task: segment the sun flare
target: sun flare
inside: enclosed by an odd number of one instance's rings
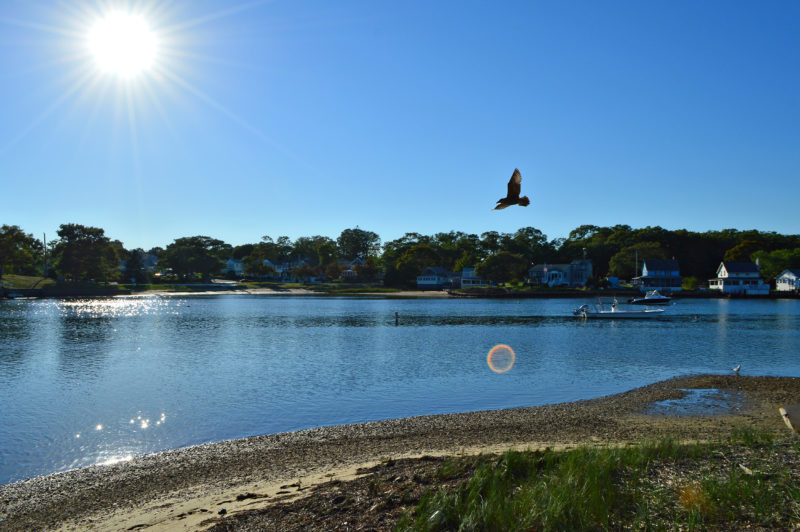
[[[122,12],[113,12],[96,21],[89,32],[88,39],[89,50],[101,70],[124,78],[128,78],[149,70],[154,64],[157,52],[157,40],[155,35],[150,29],[145,19],[138,15]]]

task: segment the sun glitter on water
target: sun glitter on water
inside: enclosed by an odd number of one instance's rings
[[[491,370],[496,373],[506,373],[514,366],[515,360],[515,353],[511,347],[505,344],[498,344],[490,350],[487,356],[487,362]]]

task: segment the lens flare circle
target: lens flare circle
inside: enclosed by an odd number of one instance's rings
[[[505,344],[498,344],[490,350],[487,356],[487,363],[492,371],[499,374],[508,372],[514,366],[515,360],[515,353],[511,347]]]

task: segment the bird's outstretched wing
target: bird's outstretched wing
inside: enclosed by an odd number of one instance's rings
[[[518,199],[520,195],[521,189],[521,182],[522,178],[519,171],[516,167],[508,183],[507,194],[507,199]]]

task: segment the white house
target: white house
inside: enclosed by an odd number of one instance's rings
[[[642,272],[641,276],[633,278],[633,283],[639,287],[641,291],[657,290],[668,293],[678,292],[682,290],[682,278],[680,274],[678,261],[674,259],[644,259],[642,266]]]
[[[585,286],[588,279],[592,274],[592,264],[590,260],[586,259],[576,259],[568,264],[547,264],[547,263],[536,265],[528,270],[528,276],[532,284],[547,285],[551,287],[562,286],[574,287],[577,286]]]
[[[232,274],[239,277],[243,276],[244,266],[242,260],[234,259],[231,258],[226,261],[226,265],[222,272],[224,274]]]
[[[758,295],[765,295],[769,294],[769,285],[764,283],[760,276],[760,269],[758,264],[751,262],[728,262],[722,261],[717,270],[717,277],[709,280],[709,289],[721,291],[725,293],[735,294]]]
[[[776,290],[783,292],[800,292],[800,269],[786,269],[776,277]]]

